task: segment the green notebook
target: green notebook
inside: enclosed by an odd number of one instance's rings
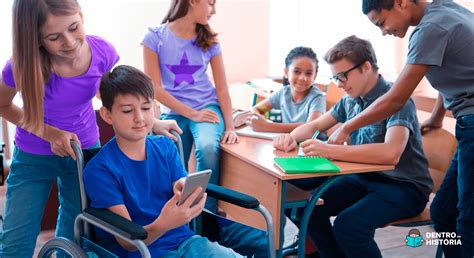
[[[311,173],[316,173],[339,172],[340,168],[333,164],[332,162],[325,158],[319,157],[311,157],[298,156],[294,157],[275,157],[274,160],[275,164],[283,171],[288,174]]]

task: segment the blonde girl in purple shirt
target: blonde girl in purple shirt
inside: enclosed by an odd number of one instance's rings
[[[73,222],[79,210],[79,194],[74,153],[70,146],[70,140],[78,141],[84,149],[99,146],[99,134],[91,99],[97,94],[101,76],[115,65],[119,57],[112,45],[99,37],[86,35],[83,26],[83,15],[76,0],[15,0],[13,6],[13,55],[4,67],[0,79],[0,115],[17,126],[13,158],[7,182],[6,201],[3,228],[0,232],[0,257],[32,257],[40,227],[41,218],[53,183],[57,180],[60,206],[55,235],[73,239]],[[23,107],[18,107],[12,101],[18,91],[22,95]],[[162,129],[176,127],[171,123],[167,123]]]

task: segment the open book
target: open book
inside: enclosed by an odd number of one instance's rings
[[[247,136],[251,137],[264,139],[271,140],[275,137],[276,137],[283,134],[279,133],[263,132],[257,132],[253,130],[250,126],[247,126],[243,128],[236,131],[236,132],[238,135]]]

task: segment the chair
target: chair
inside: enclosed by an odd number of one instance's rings
[[[88,207],[88,203],[82,178],[84,164],[89,160],[97,153],[99,149],[89,150],[81,150],[77,143],[71,142],[77,158],[78,174],[80,188],[81,204],[81,213],[76,217],[74,233],[75,243],[63,238],[58,238],[48,241],[41,249],[38,257],[47,257],[52,254],[55,250],[62,250],[74,257],[88,257],[86,253],[80,249],[82,248],[89,252],[93,252],[100,257],[114,256],[106,250],[98,246],[90,240],[91,234],[89,225],[95,226],[127,242],[136,246],[142,257],[151,257],[147,247],[142,240],[147,239],[147,232],[140,226],[106,209],[99,209]],[[269,257],[275,258],[273,221],[269,212],[260,204],[258,200],[252,197],[217,185],[209,184],[206,192],[209,196],[238,206],[243,208],[256,210],[265,218],[267,225],[267,233],[269,240]],[[173,131],[174,136],[178,139],[177,145],[183,164],[182,147],[181,139],[178,133]]]
[[[454,135],[444,129],[440,128],[438,129],[430,130],[425,133],[422,138],[424,152],[428,162],[429,172],[433,180],[434,185],[432,190],[432,194],[436,194],[440,187],[457,147],[457,141]],[[390,223],[385,226],[412,227],[423,226],[432,224],[429,207],[428,205],[421,214],[417,216],[409,218],[398,220]],[[442,253],[440,247],[442,246],[438,246],[436,257],[441,257]]]
[[[326,94],[326,109],[328,110],[338,102],[345,94],[345,92],[340,88],[332,82],[324,86],[324,91]]]

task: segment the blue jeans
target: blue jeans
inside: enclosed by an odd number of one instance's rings
[[[268,237],[266,232],[258,229],[235,222],[233,222],[225,218],[217,217],[217,219],[220,229],[220,235],[221,239],[219,241],[220,244],[233,249],[235,251],[243,255],[248,257],[261,258],[265,258],[269,256],[268,243]]]
[[[336,181],[321,197],[326,203],[321,206],[316,206],[311,216],[308,227],[308,232],[315,244],[321,257],[363,257],[367,258],[376,257],[383,257],[374,239],[375,230],[395,220],[415,216],[425,209],[427,199],[413,184],[389,179],[377,174],[365,174],[363,175],[349,175]],[[337,216],[332,227],[330,221],[330,216]]]
[[[3,228],[0,234],[0,257],[32,257],[36,243],[37,237],[40,231],[40,226],[45,206],[55,179],[57,179],[59,203],[60,204],[56,228],[56,237],[62,236],[72,240],[74,239],[74,221],[80,210],[79,189],[77,175],[77,169],[76,162],[69,157],[61,157],[53,155],[37,155],[24,152],[15,147],[12,162],[6,184],[7,185],[5,209]]]
[[[442,246],[445,257],[468,257],[470,258],[474,256],[474,115],[466,115],[457,119],[456,128],[456,137],[458,141],[458,145],[456,153],[447,172],[446,176],[431,205],[431,215],[436,231],[441,232],[456,232],[461,238],[462,246],[450,245],[444,245]]]
[[[185,117],[180,115],[162,114],[161,119],[168,119],[175,120],[180,128],[183,130],[181,137],[183,145],[184,156],[186,171],[193,143],[195,143],[195,153],[197,164],[196,169],[199,171],[211,168],[212,172],[210,183],[214,184],[218,184],[219,182],[220,139],[224,131],[224,121],[221,110],[218,105],[210,105],[203,108],[204,109],[210,109],[219,115],[220,123],[195,122]],[[208,198],[206,202],[206,209],[215,213],[217,209],[217,201],[213,198]]]
[[[160,258],[166,258],[177,257],[188,258],[213,257],[217,258],[226,257],[232,258],[233,257],[243,257],[239,254],[234,252],[232,249],[224,247],[215,242],[210,242],[207,238],[195,235],[189,238],[185,241],[175,250],[169,252]]]

